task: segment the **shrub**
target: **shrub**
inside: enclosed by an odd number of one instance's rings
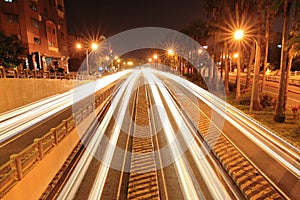
[[[269,94],[264,93],[260,95],[260,103],[263,108],[267,108],[268,106],[272,106],[273,98],[273,96]]]
[[[299,116],[300,105],[295,105],[297,106],[291,106],[291,111],[292,109],[294,119],[297,119]]]
[[[248,93],[244,93],[243,96],[242,94],[239,100],[239,103],[242,105],[250,105],[251,97],[251,93],[250,92],[246,92]]]

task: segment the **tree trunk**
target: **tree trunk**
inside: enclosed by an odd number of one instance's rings
[[[288,38],[289,31],[288,28],[289,17],[291,2],[290,4],[289,0],[285,0],[284,3],[284,19],[283,23],[282,40],[281,57],[280,68],[281,72],[280,77],[279,90],[278,95],[276,108],[274,117],[274,121],[282,123],[285,122],[285,103],[284,105],[286,92],[287,84],[286,78],[287,76],[287,67],[286,63],[287,57],[287,51],[285,47],[285,43]]]
[[[285,109],[287,104],[286,101],[287,103],[287,98],[289,83],[290,73],[293,60],[293,58],[292,53],[289,53],[288,62],[287,72],[286,75],[287,73],[286,78],[286,89],[284,99],[284,107]]]
[[[228,63],[229,56],[227,43],[226,40],[224,44],[225,60],[225,70],[224,85],[226,94],[229,94],[230,93],[229,88],[229,71],[230,71]]]
[[[268,56],[269,40],[270,24],[270,9],[268,6],[267,10],[266,23],[266,28],[265,39],[266,43],[265,48],[265,54],[263,70],[262,85],[261,90],[263,94],[265,91],[265,85],[266,75],[266,71],[268,60]]]
[[[255,59],[254,74],[253,79],[252,92],[251,97],[252,95],[250,107],[250,112],[253,110],[259,110],[261,109],[260,102],[260,97],[259,99],[260,93],[260,72],[261,44],[261,38],[260,36],[262,32],[261,22],[263,21],[262,2],[263,1],[259,1],[258,4],[258,17],[257,19],[259,23],[257,27],[256,47]]]
[[[255,54],[255,42],[253,46],[251,46],[250,52],[250,56],[249,60],[247,73],[246,80],[246,88],[247,90],[250,86],[251,81],[251,77],[252,65]]]
[[[252,95],[250,108],[250,112],[251,114],[252,110],[259,110],[261,109],[259,96],[260,92],[259,90],[260,82],[260,66],[261,48],[261,42],[259,37],[257,37],[256,46],[255,61],[253,79],[252,92],[251,97]]]

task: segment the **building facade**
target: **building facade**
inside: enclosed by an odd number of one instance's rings
[[[47,71],[56,68],[62,68],[68,73],[68,61],[69,57],[67,43],[67,28],[64,4],[64,0],[0,0],[0,31],[8,36],[15,35],[23,42],[28,49],[27,56],[24,63],[23,68],[26,68],[34,70],[40,70]]]

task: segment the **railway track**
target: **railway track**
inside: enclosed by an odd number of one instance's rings
[[[157,169],[155,161],[154,151],[154,147],[151,128],[150,124],[149,111],[148,111],[150,106],[148,100],[146,91],[146,87],[143,83],[138,89],[137,94],[135,110],[135,123],[132,142],[132,151],[131,160],[129,181],[128,188],[127,199],[159,199],[159,187],[158,182]]]
[[[220,127],[219,122],[212,121],[211,116],[215,114],[213,110],[205,108],[205,102],[199,100],[191,101],[192,94],[179,84],[165,77],[159,78],[152,73],[136,71],[115,91],[104,112],[95,119],[94,126],[90,127],[86,143],[91,143],[91,147],[81,148],[81,152],[74,156],[73,167],[66,167],[65,177],[63,181],[57,181],[59,189],[54,190],[54,194],[42,199],[88,199],[290,199],[287,195],[236,145]],[[99,151],[102,156],[96,157],[90,156]],[[126,116],[126,112],[130,114],[130,119]],[[89,148],[89,152],[84,151]]]
[[[205,142],[210,148],[217,159],[236,185],[247,199],[288,199],[288,197],[278,188],[275,185],[265,174],[261,173],[257,167],[251,162],[248,157],[233,144],[219,128],[210,118],[206,113],[199,109],[199,105],[195,105],[195,102],[191,101],[187,101],[187,98],[182,99],[182,92],[179,85],[175,86],[174,82],[166,81],[165,82],[167,86],[179,105],[180,105],[197,129],[200,137],[204,139]]]

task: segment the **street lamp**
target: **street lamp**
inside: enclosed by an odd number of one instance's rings
[[[158,70],[158,55],[156,54],[154,54],[153,57],[154,60],[156,60],[157,68]]]
[[[234,34],[234,39],[238,41],[238,49],[237,56],[238,54],[237,61],[237,70],[236,81],[237,79],[236,88],[236,99],[239,99],[240,95],[240,73],[241,69],[240,58],[242,56],[238,56],[240,55],[240,41],[244,36],[244,31],[242,30],[236,30]]]
[[[167,55],[173,56],[174,55],[174,51],[172,49],[168,49],[167,53],[169,54]]]
[[[89,55],[89,51],[91,47],[91,50],[96,50],[98,48],[98,44],[93,42],[94,43],[92,43],[90,48],[88,47],[85,49],[86,53],[86,59],[87,71],[87,75],[89,75],[89,61],[88,59]],[[79,43],[77,43],[76,46],[77,49],[81,49],[82,47],[83,46]]]
[[[242,39],[244,35],[244,31],[242,30],[239,30],[235,31],[234,35],[234,39],[239,40],[241,40]]]
[[[256,88],[256,82],[260,81],[259,80],[259,63],[260,61],[258,60],[259,56],[259,50],[258,41],[254,38],[252,38],[255,43],[255,50],[256,48],[255,55],[255,64],[253,78],[252,82],[251,95],[249,113],[251,114],[253,110],[254,98],[254,94],[258,88]],[[239,40],[243,39],[244,35],[244,31],[242,30],[236,30],[234,34],[234,39]],[[240,85],[240,79],[239,75],[240,67],[240,56],[238,56],[238,61],[237,78],[237,86]],[[240,44],[238,45],[239,49],[238,53],[240,53]],[[238,88],[237,89],[238,91]]]

